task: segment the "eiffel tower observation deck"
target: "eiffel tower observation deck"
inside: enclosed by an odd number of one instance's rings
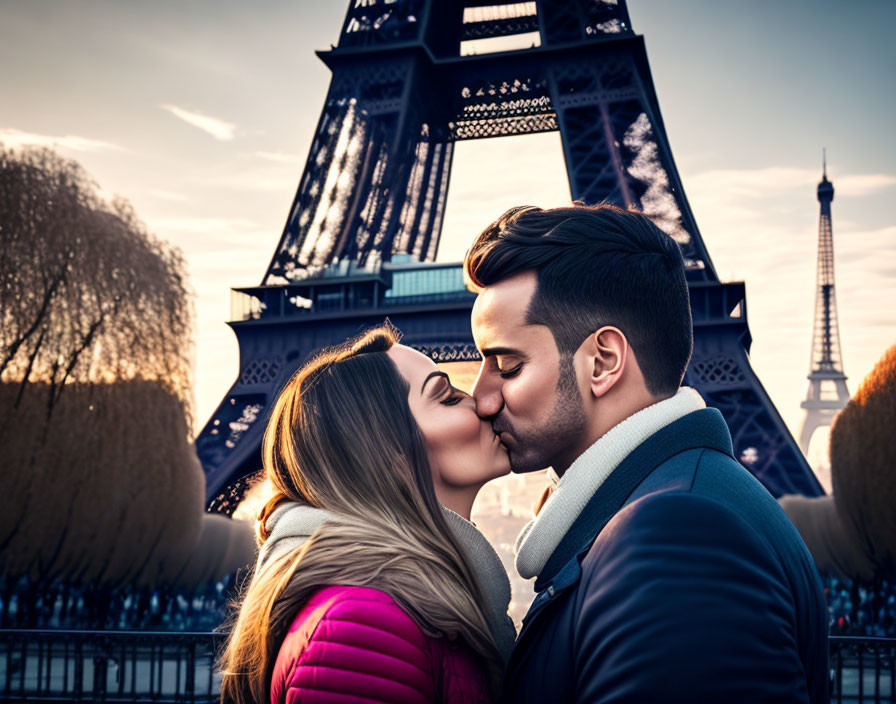
[[[837,413],[846,405],[850,397],[846,383],[847,378],[843,370],[839,332],[835,289],[833,239],[831,217],[831,204],[834,197],[833,184],[827,179],[825,158],[822,179],[817,190],[820,209],[815,314],[808,389],[806,398],[800,406],[807,411],[801,427],[799,443],[804,454],[808,454],[812,436],[820,428],[830,426]]]
[[[454,147],[457,141],[555,131],[560,133],[572,199],[591,204],[605,202],[641,209],[680,244],[686,261],[695,328],[695,352],[685,380],[723,413],[733,434],[735,456],[774,493],[822,494],[822,489],[750,366],[744,283],[720,283],[684,193],[668,141],[650,71],[643,37],[633,31],[625,0],[538,0],[529,3],[498,0],[351,0],[336,47],[317,53],[333,76],[283,233],[259,286],[234,289],[231,325],[240,345],[240,375],[197,439],[197,450],[206,472],[208,504],[215,510],[231,512],[244,494],[247,478],[261,468],[260,445],[266,412],[291,374],[313,351],[389,319],[404,332],[404,341],[442,362],[479,360],[468,321],[474,296],[464,289],[461,263],[436,263]],[[462,42],[537,33],[536,46],[520,50],[461,55]]]

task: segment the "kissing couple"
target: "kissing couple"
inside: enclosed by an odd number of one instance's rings
[[[679,245],[642,214],[608,205],[553,208],[518,207],[507,212],[478,235],[464,261],[465,275],[477,296],[470,320],[482,362],[471,396],[458,389],[430,358],[399,343],[397,331],[385,325],[316,355],[286,383],[270,415],[263,445],[264,470],[275,492],[258,516],[259,557],[222,656],[222,702],[301,702],[827,702],[828,698],[827,611],[817,571],[801,538],[773,497],[733,456],[731,437],[723,417],[693,389],[680,386],[693,349],[692,319],[684,264]],[[551,493],[517,539],[516,568],[537,592],[518,635],[508,614],[510,583],[496,552],[469,519],[474,499],[485,482],[510,472],[524,473],[551,467]]]

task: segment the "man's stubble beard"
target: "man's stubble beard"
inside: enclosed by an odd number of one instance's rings
[[[512,473],[526,473],[551,467],[562,450],[578,443],[586,428],[586,420],[583,403],[577,382],[572,355],[561,355],[558,381],[556,389],[556,402],[545,422],[540,427],[521,434],[513,426],[506,428],[514,439],[514,448],[508,451]]]

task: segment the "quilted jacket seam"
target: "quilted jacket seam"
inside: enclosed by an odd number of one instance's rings
[[[422,673],[428,675],[428,671],[417,664],[409,661],[401,657],[380,651],[370,649],[365,646],[338,641],[321,638],[319,638],[314,641],[316,643],[324,643],[341,646],[368,653],[373,653],[379,656],[387,657],[400,663],[410,665]],[[302,654],[303,658],[307,653],[307,647]]]
[[[331,670],[341,672],[348,672],[363,675],[402,686],[412,690],[418,693],[425,698],[427,694],[410,683],[397,680],[396,679],[375,674],[366,671],[356,670],[346,667],[318,664],[306,666],[321,669]],[[301,685],[295,682],[298,675],[300,667],[296,667],[294,671],[290,683],[289,689],[317,689],[324,691],[336,692],[342,694],[350,694],[342,690],[326,689],[313,686]]]
[[[360,622],[351,618],[331,616],[328,612],[323,615],[315,628],[314,633],[316,633],[321,624],[325,622],[332,623],[346,623],[371,629],[394,636],[411,646],[425,657],[427,652],[418,644],[389,628]],[[415,628],[419,628],[414,624]]]

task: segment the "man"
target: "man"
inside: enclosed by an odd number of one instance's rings
[[[509,662],[502,695],[507,702],[823,702],[828,700],[827,613],[819,580],[806,546],[775,500],[734,458],[729,431],[719,411],[707,408],[697,392],[680,386],[692,349],[692,323],[683,260],[678,245],[641,214],[608,206],[545,209],[523,207],[510,210],[479,236],[466,257],[465,272],[478,293],[472,316],[473,335],[484,359],[473,392],[479,416],[490,418],[516,473],[552,467],[560,482],[518,541],[517,567],[523,577],[536,577],[536,594]]]

